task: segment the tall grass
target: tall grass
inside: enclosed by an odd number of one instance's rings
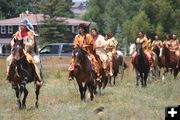
[[[45,78],[45,85],[41,89],[39,101],[39,108],[35,109],[34,105],[35,101],[35,89],[33,84],[28,84],[27,87],[29,91],[29,94],[27,98],[27,108],[23,110],[17,110],[15,103],[16,100],[14,91],[11,88],[10,84],[5,83],[5,60],[0,59],[0,116],[0,120],[58,120],[164,120],[165,105],[169,105],[180,104],[180,89],[179,91],[180,84],[179,80],[168,79],[164,83],[160,80],[150,82],[147,88],[135,87],[135,77],[131,67],[125,71],[124,79],[122,80],[117,79],[117,84],[112,87],[107,86],[103,91],[101,96],[95,96],[94,100],[89,102],[84,103],[80,102],[80,98],[79,93],[77,87],[76,81],[67,81],[67,71],[63,67],[63,69],[55,67],[53,69],[53,63],[58,63],[59,59],[55,60],[51,58],[52,60],[43,61],[43,63],[50,64],[52,68],[44,67]],[[104,106],[104,114],[102,115],[94,114],[94,110],[100,106]],[[62,63],[67,62],[65,61],[61,61]]]

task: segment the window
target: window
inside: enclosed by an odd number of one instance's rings
[[[8,26],[8,34],[12,34],[13,32],[13,26]]]
[[[6,34],[6,26],[1,26],[1,34]]]
[[[58,54],[59,52],[59,46],[57,45],[50,45],[46,46],[40,50],[40,54]]]
[[[72,33],[78,33],[78,26],[72,26]]]
[[[72,53],[72,50],[73,46],[71,45],[63,45],[63,48],[61,53]]]

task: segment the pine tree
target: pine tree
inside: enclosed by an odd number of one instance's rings
[[[41,41],[40,39],[40,44],[52,43],[57,42],[69,42],[70,40],[70,27],[69,29],[65,22],[65,18],[63,17],[72,17],[73,15],[71,11],[70,10],[71,0],[43,0],[39,3],[40,7],[40,12],[44,14],[44,19],[40,27],[40,35]]]

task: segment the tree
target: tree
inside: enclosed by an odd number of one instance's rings
[[[152,32],[153,26],[150,25],[149,20],[149,19],[146,14],[142,11],[140,13],[132,18],[132,21],[129,20],[127,21],[123,24],[123,29],[124,27],[125,32],[127,35],[127,37],[129,33],[130,41],[128,42],[134,42],[134,40],[136,37],[138,32],[141,31],[142,31],[147,34]]]
[[[58,42],[69,42],[71,38],[69,34],[70,34],[70,28],[66,25],[65,20],[67,19],[63,17],[73,17],[73,15],[71,11],[70,12],[71,0],[43,0],[39,2],[39,8],[40,12],[44,14],[44,20],[43,20],[41,25],[40,26],[40,44],[44,44]]]
[[[88,6],[88,11],[84,16],[84,18],[87,18],[84,20],[89,20],[95,22],[98,28],[100,33],[104,34],[105,32],[104,33],[105,26],[103,18],[104,20],[104,12],[106,11],[105,8],[106,5],[109,0],[89,0],[88,4],[89,8]]]
[[[25,12],[27,10],[31,11],[32,10],[31,3],[33,1],[25,0],[0,0],[0,19],[5,18],[7,18],[18,17],[20,13]]]

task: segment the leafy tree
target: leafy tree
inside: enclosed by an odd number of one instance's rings
[[[105,8],[106,5],[109,0],[89,0],[88,5],[89,6],[88,11],[85,15],[85,17],[84,15],[85,20],[89,20],[95,22],[98,28],[100,33],[104,34],[105,24],[103,18],[104,20],[104,12],[106,11]]]
[[[5,18],[7,18],[18,17],[20,13],[25,12],[27,10],[31,11],[32,10],[32,6],[31,5],[32,1],[26,0],[0,0],[0,19]]]
[[[153,28],[150,24],[149,21],[149,19],[146,14],[142,11],[140,13],[132,18],[132,21],[129,21],[131,20],[125,22],[123,25],[125,32],[125,33],[129,33],[126,35],[129,35],[130,41],[128,42],[134,42],[134,40],[136,37],[138,32],[141,31],[142,31],[148,34],[149,32],[150,34]]]
[[[70,33],[70,28],[67,26],[65,22],[66,18],[63,17],[73,17],[73,15],[71,11],[70,12],[71,0],[43,0],[39,2],[39,7],[40,13],[43,13],[44,15],[44,20],[43,20],[41,25],[40,26],[40,35],[41,41],[40,39],[40,44],[52,43],[57,42],[69,42],[71,38]]]

